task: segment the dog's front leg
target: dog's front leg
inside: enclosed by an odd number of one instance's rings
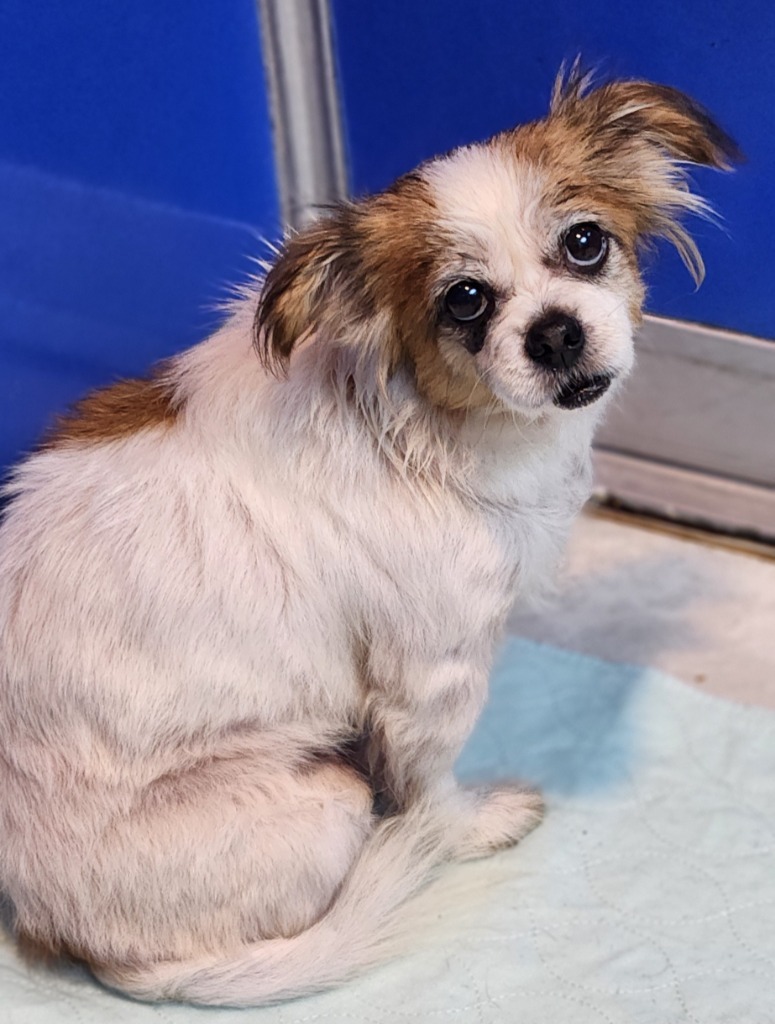
[[[377,675],[373,661],[370,675],[368,761],[378,807],[383,813],[401,813],[419,800],[443,801],[451,810],[459,836],[453,855],[460,859],[476,858],[517,842],[540,822],[544,806],[539,793],[515,784],[500,784],[490,787],[460,787],[454,778],[453,766],[474,725],[486,697],[489,660],[480,662],[446,657],[430,663],[394,657],[392,666],[385,662]]]

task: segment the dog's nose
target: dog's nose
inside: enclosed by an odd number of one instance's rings
[[[556,311],[545,315],[528,329],[526,340],[526,350],[531,359],[540,365],[553,370],[571,369],[578,361],[582,353],[585,342],[584,331],[578,320],[571,316]]]

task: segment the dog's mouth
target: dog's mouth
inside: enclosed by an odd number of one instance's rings
[[[558,408],[569,410],[578,409],[590,405],[603,395],[608,389],[612,381],[612,377],[603,373],[587,377],[573,379],[562,386],[555,395],[553,401]]]

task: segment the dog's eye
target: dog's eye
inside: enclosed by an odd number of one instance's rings
[[[575,269],[588,272],[599,270],[605,261],[608,251],[608,238],[604,231],[595,223],[590,222],[573,225],[565,234],[563,238],[563,243],[567,262]]]
[[[444,304],[447,311],[454,320],[465,323],[476,320],[482,316],[488,309],[490,301],[488,293],[484,286],[474,280],[464,280],[453,285],[447,292],[444,298]]]

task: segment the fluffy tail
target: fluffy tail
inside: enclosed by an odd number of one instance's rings
[[[103,982],[141,1000],[178,1000],[205,1004],[243,1007],[303,995],[341,983],[370,966],[398,954],[405,947],[411,923],[403,905],[431,879],[436,868],[451,855],[457,830],[448,810],[419,805],[406,814],[382,821],[368,840],[329,912],[310,928],[293,937],[262,940],[235,952],[233,956],[208,955],[184,961],[163,961],[141,967],[102,968],[94,971]]]

